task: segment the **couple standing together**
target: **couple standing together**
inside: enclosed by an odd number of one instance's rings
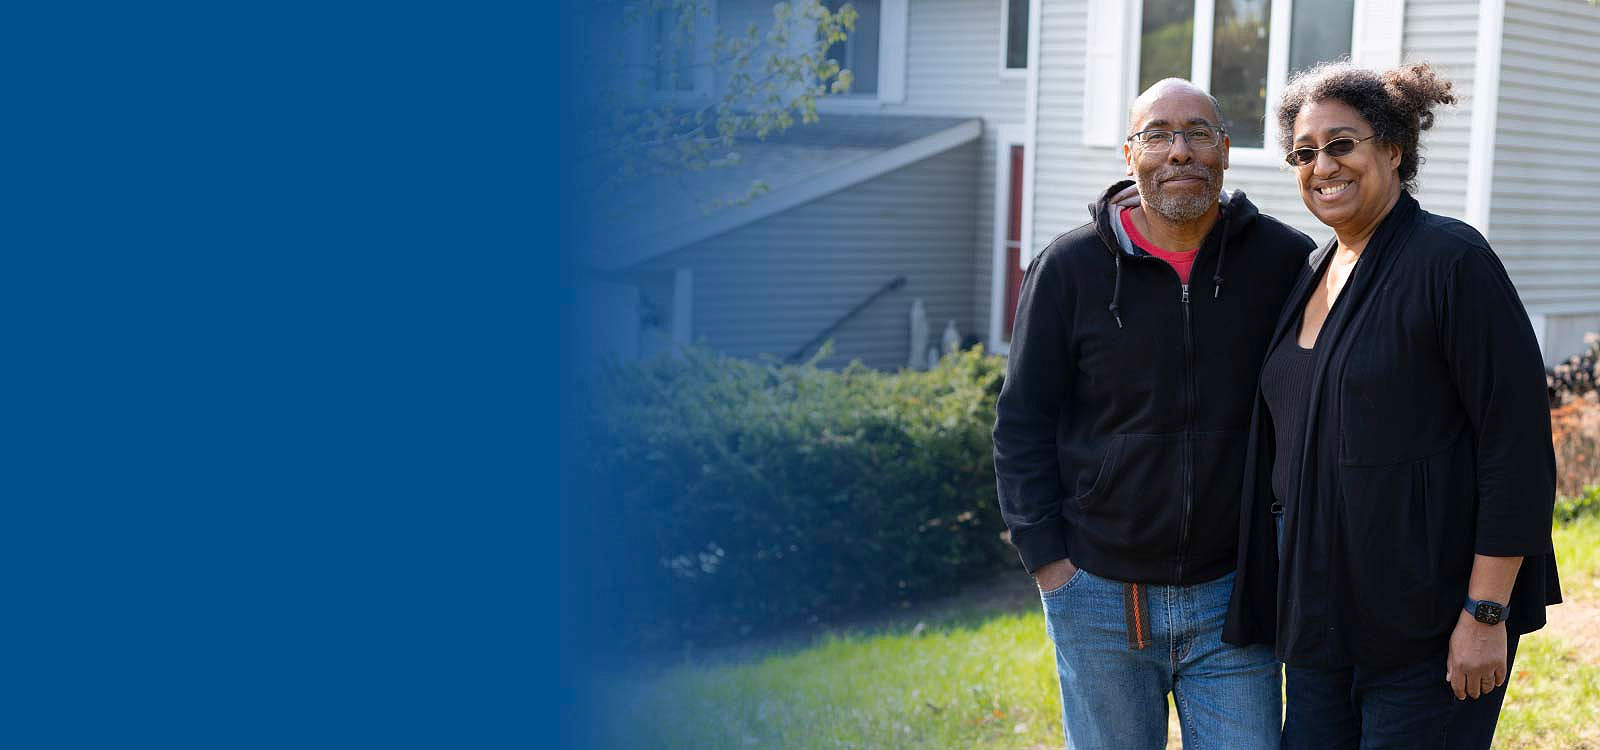
[[[1278,105],[1277,130],[1306,207],[1335,234],[1323,248],[1221,186],[1230,146],[1217,100],[1183,80],[1159,81],[1135,101],[1123,154],[1138,197],[1121,181],[1091,207],[1093,222],[1057,238],[1032,261],[1024,280],[994,434],[1000,507],[1022,561],[1037,580],[1059,669],[1066,747],[1076,750],[1164,747],[1170,693],[1189,748],[1488,748],[1520,636],[1544,625],[1544,606],[1560,601],[1550,537],[1555,471],[1542,360],[1530,322],[1502,265],[1481,235],[1463,222],[1426,212],[1413,197],[1421,132],[1432,126],[1434,107],[1455,102],[1450,85],[1423,64],[1380,73],[1334,62],[1297,74]]]

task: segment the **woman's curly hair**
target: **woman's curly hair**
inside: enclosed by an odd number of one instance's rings
[[[1436,106],[1455,104],[1458,100],[1449,81],[1439,76],[1428,63],[1417,63],[1379,72],[1341,61],[1320,64],[1296,73],[1288,82],[1278,109],[1279,138],[1285,150],[1292,148],[1294,123],[1302,108],[1312,102],[1337,100],[1353,108],[1372,126],[1378,142],[1399,147],[1402,155],[1398,171],[1402,186],[1409,191],[1416,190],[1416,176],[1423,159],[1420,154],[1420,134],[1433,126]]]

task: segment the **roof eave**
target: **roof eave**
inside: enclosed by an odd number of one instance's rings
[[[885,151],[723,211],[696,222],[642,235],[622,236],[608,243],[594,260],[599,269],[609,271],[622,270],[661,255],[730,231],[926,159],[979,138],[982,132],[982,121],[976,118]]]

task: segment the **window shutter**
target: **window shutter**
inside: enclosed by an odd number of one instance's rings
[[[1382,70],[1398,66],[1402,59],[1403,24],[1405,3],[1401,0],[1355,0],[1351,61],[1358,65]]]
[[[903,103],[906,97],[908,45],[908,10],[909,0],[882,0],[880,7],[880,26],[878,100],[882,102],[891,103]]]
[[[1116,146],[1124,139],[1124,124],[1126,106],[1128,70],[1131,56],[1128,51],[1128,2],[1089,2],[1088,8],[1083,115],[1083,143],[1095,146]]]

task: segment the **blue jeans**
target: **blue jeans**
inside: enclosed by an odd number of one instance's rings
[[[1061,689],[1065,740],[1068,750],[1137,750],[1166,747],[1168,694],[1172,694],[1182,728],[1185,750],[1273,750],[1279,746],[1281,722],[1280,666],[1267,646],[1238,647],[1222,643],[1220,637],[1234,575],[1191,586],[1142,585],[1141,626],[1150,639],[1142,649],[1131,647],[1124,584],[1079,570],[1066,584],[1042,594],[1048,632],[1055,645]]]

